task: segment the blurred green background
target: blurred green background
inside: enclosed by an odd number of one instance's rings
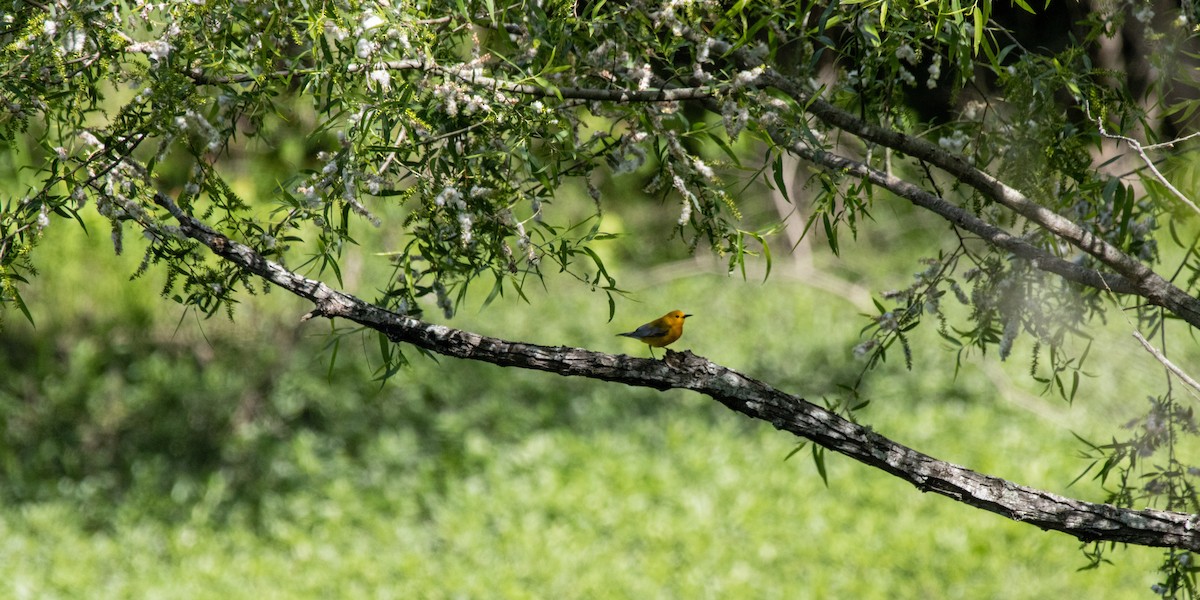
[[[25,292],[36,326],[10,311],[0,341],[0,482],[0,597],[13,598],[828,598],[989,598],[1124,597],[1149,594],[1160,550],[1118,547],[1110,556],[1116,564],[1087,572],[1078,541],[925,494],[881,472],[830,455],[826,487],[806,450],[784,460],[798,440],[694,394],[640,389],[408,353],[413,364],[383,384],[375,379],[376,340],[354,334],[343,337],[333,359],[329,322],[297,320],[310,307],[279,292],[246,298],[234,317],[201,320],[159,296],[165,275],[157,270],[130,282],[140,258],[135,244],[113,257],[106,225],[90,222],[89,236],[67,221],[55,220],[36,254],[40,275]],[[715,259],[689,258],[674,245],[611,216],[604,229],[630,232],[603,248],[611,269],[630,292],[609,323],[605,298],[561,274],[527,286],[528,304],[508,296],[481,310],[483,289],[448,324],[498,337],[646,356],[645,346],[615,335],[676,307],[695,314],[676,349],[686,349],[820,403],[854,381],[863,365],[850,353],[866,320],[849,296],[907,285],[942,226],[887,204],[842,260],[802,244],[799,259],[778,248],[770,278],[726,276]],[[1073,406],[1037,391],[1023,339],[1008,362],[973,354],[955,378],[954,355],[930,326],[914,332],[915,371],[906,371],[898,353],[866,382],[869,406],[858,418],[881,433],[937,457],[1032,486],[1096,501],[1104,494],[1090,478],[1067,486],[1087,465],[1071,432],[1105,441],[1146,408],[1141,399],[1162,385],[1161,370],[1119,324],[1099,333],[1089,379]],[[347,289],[370,298],[372,276],[387,266],[369,250],[343,265]]]

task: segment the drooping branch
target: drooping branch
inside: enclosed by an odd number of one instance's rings
[[[1200,515],[1154,510],[1133,510],[1079,500],[1020,485],[930,457],[771,386],[687,352],[670,354],[662,361],[613,355],[576,348],[518,343],[428,323],[383,309],[300,275],[262,257],[251,248],[222,235],[185,212],[170,198],[159,193],[154,199],[178,221],[180,233],[203,244],[220,257],[316,305],[306,317],[344,318],[385,334],[390,339],[447,356],[664,390],[685,389],[708,395],[734,411],[762,421],[908,481],[923,492],[931,491],[966,504],[1045,529],[1064,532],[1084,541],[1107,541],[1200,551]]]
[[[1172,284],[1143,263],[1067,218],[1045,207],[991,175],[975,167],[965,160],[923,139],[869,124],[821,99],[812,99],[809,112],[826,123],[870,141],[930,163],[983,194],[986,198],[1006,207],[1093,257],[1128,280],[1134,291],[1155,305],[1162,306],[1194,326],[1200,327],[1200,301]],[[797,87],[781,78],[770,78],[774,85],[785,85],[785,92],[800,93]],[[801,101],[806,102],[811,99],[801,94]]]
[[[1127,279],[1120,275],[1104,273],[1056,256],[982,219],[968,211],[912,183],[858,161],[813,147],[803,142],[794,142],[784,146],[799,156],[825,168],[855,176],[884,188],[905,199],[940,216],[956,226],[980,236],[983,240],[1020,258],[1030,261],[1035,268],[1058,275],[1069,281],[1104,291],[1121,294],[1138,293],[1137,288]]]
[[[744,50],[688,29],[684,35],[699,43],[710,44],[714,50],[728,57],[738,68],[759,70],[758,84],[776,89],[792,98],[808,113],[827,124],[865,140],[929,163],[976,190],[986,198],[1009,209],[1091,256],[1130,282],[1133,291],[1155,305],[1165,308],[1192,325],[1200,328],[1200,301],[1156,273],[1152,268],[1071,220],[1044,206],[963,158],[921,138],[869,123],[810,92],[800,83],[772,68],[761,65]]]
[[[1151,267],[1065,217],[1048,208],[961,157],[924,139],[870,123],[815,95],[801,83],[760,62],[755,55],[679,23],[683,35],[695,43],[710,48],[710,54],[725,57],[734,66],[756,75],[744,84],[775,88],[795,100],[805,111],[825,123],[865,140],[929,163],[981,193],[985,198],[1005,207],[1098,260],[1117,275],[1104,274],[1070,263],[1032,246],[937,197],[895,178],[893,186],[907,189],[901,196],[955,223],[973,223],[975,229],[962,225],[991,243],[1033,261],[1036,267],[1056,273],[1067,279],[1107,291],[1138,294],[1152,304],[1163,307],[1194,326],[1200,327],[1200,301],[1155,272]],[[352,73],[384,69],[391,71],[417,70],[451,77],[476,86],[522,96],[616,102],[657,102],[687,100],[708,101],[734,86],[728,84],[636,90],[614,88],[557,87],[529,81],[511,81],[485,75],[471,63],[443,65],[422,57],[413,59],[347,65],[346,71]],[[188,72],[198,84],[250,82],[264,77],[322,76],[322,72],[287,70],[264,74],[211,75],[200,69]],[[884,174],[858,162],[868,170],[858,176],[873,179]],[[833,155],[823,155],[815,148],[810,153],[838,163]],[[130,46],[129,51],[150,51]]]
[[[802,88],[773,69],[765,68],[755,79],[756,84],[774,87],[793,97],[812,114],[823,121],[867,140],[905,153],[939,167],[998,202],[1010,208],[1114,268],[1117,274],[1106,274],[1056,256],[915,185],[858,161],[834,154],[798,142],[790,143],[777,136],[777,142],[804,158],[822,166],[869,180],[977,235],[989,243],[1031,262],[1035,268],[1056,274],[1070,281],[1111,293],[1136,294],[1175,313],[1200,328],[1200,301],[1169,283],[1144,264],[1062,216],[1043,207],[997,179],[948,152],[924,140],[870,124],[820,98],[812,98]],[[469,84],[494,91],[539,98],[557,97],[566,100],[621,102],[660,102],[700,100],[713,112],[721,112],[712,99],[721,92],[722,86],[669,87],[641,90],[616,88],[552,87],[534,83],[518,83],[484,75],[468,65],[442,65],[426,59],[409,59],[371,64],[351,64],[345,69],[351,73],[377,69],[393,71],[417,70],[452,77]],[[254,76],[213,76],[198,69],[189,74],[198,84],[253,82]],[[750,64],[743,51],[715,41],[714,47],[726,53],[742,67]],[[292,71],[280,71],[267,77],[289,77],[297,75]]]

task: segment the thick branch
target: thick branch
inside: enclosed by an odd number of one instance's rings
[[[1122,275],[1106,274],[1058,257],[980,218],[968,211],[914,184],[861,162],[815,148],[802,142],[784,145],[798,156],[836,172],[843,172],[866,180],[942,217],[956,226],[980,236],[983,240],[1020,258],[1030,261],[1035,268],[1059,275],[1067,280],[1104,291],[1122,294],[1138,293],[1136,287]]]
[[[1200,301],[1153,271],[1150,267],[1069,219],[1041,205],[997,178],[927,140],[871,124],[810,93],[794,81],[771,68],[764,68],[756,78],[756,84],[773,87],[792,97],[809,113],[826,123],[869,141],[935,165],[991,200],[1010,209],[1085,252],[1115,271],[1121,278],[1074,266],[1045,252],[1040,253],[1049,258],[1036,258],[1038,267],[1077,282],[1115,292],[1137,294],[1153,304],[1165,308],[1194,326],[1200,327]],[[655,102],[713,98],[720,87],[708,86],[640,90],[558,87],[529,83],[516,83],[483,75],[467,65],[445,66],[421,58],[347,67],[348,72],[361,72],[369,69],[416,70],[441,73],[472,84],[517,95],[595,101],[632,102]],[[749,69],[758,67],[745,51],[692,30],[684,33],[699,43],[711,43],[718,53],[727,55],[741,68]],[[1027,258],[1033,254],[1010,235],[980,220],[974,219],[993,230],[989,235],[964,226],[1000,247]],[[260,77],[292,77],[297,72],[283,71],[262,75],[211,76],[199,69],[189,73],[200,84],[247,82]],[[972,215],[942,201],[938,208],[918,201],[919,194],[900,195],[956,223],[967,222]]]
[[[1200,516],[1146,509],[1138,511],[1076,500],[993,477],[922,454],[801,399],[688,352],[670,352],[664,361],[618,356],[576,348],[518,343],[428,323],[383,309],[295,273],[258,255],[253,249],[225,237],[184,212],[170,198],[159,194],[155,200],[178,220],[181,233],[204,244],[221,257],[317,305],[309,316],[342,317],[386,334],[392,341],[408,343],[433,352],[465,359],[659,389],[688,389],[710,396],[732,410],[763,421],[910,482],[920,490],[935,492],[966,504],[1045,529],[1061,531],[1084,541],[1113,541],[1148,546],[1182,548],[1200,551]]]
[[[871,124],[811,93],[794,80],[769,67],[763,67],[744,50],[691,29],[683,34],[696,42],[712,44],[713,50],[729,57],[739,68],[748,69],[761,68],[758,85],[773,87],[792,98],[809,113],[825,123],[863,139],[929,163],[941,169],[959,181],[979,191],[984,197],[1006,207],[1090,255],[1128,280],[1136,293],[1155,305],[1164,307],[1193,326],[1200,327],[1200,300],[1175,286],[1155,272],[1150,267],[1069,219],[1042,205],[961,157],[949,152],[926,140],[891,129]]]
[[[985,197],[1010,209],[1095,258],[1127,279],[1136,293],[1155,305],[1162,306],[1194,326],[1200,327],[1200,302],[1156,273],[1148,266],[1067,218],[1045,207],[991,175],[975,167],[961,157],[948,152],[926,140],[870,124],[820,98],[813,98],[794,83],[773,71],[769,70],[764,82],[792,96],[812,114],[824,122],[862,138],[935,165],[960,181],[980,192]]]

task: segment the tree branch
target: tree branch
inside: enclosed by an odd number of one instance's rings
[[[815,148],[800,141],[789,144],[781,144],[799,156],[833,171],[850,174],[880,186],[911,202],[940,216],[953,224],[978,235],[990,244],[1031,262],[1035,268],[1058,275],[1067,280],[1104,291],[1122,294],[1137,293],[1138,289],[1122,275],[1107,274],[1058,257],[976,216],[970,212],[912,183],[858,161]],[[773,139],[782,140],[772,133]]]
[[[1183,382],[1192,389],[1193,396],[1196,396],[1196,392],[1200,392],[1200,382],[1198,382],[1177,366],[1155,347],[1138,331],[1134,330],[1132,334],[1151,355],[1162,364],[1171,373],[1175,375]]]
[[[924,139],[869,123],[811,93],[802,86],[773,68],[762,65],[743,49],[693,30],[685,29],[684,36],[697,43],[711,44],[714,54],[727,55],[738,68],[760,70],[757,85],[773,87],[792,98],[807,112],[825,123],[868,141],[932,164],[997,203],[1006,207],[1093,257],[1125,278],[1132,284],[1133,291],[1155,305],[1164,307],[1193,326],[1200,327],[1200,300],[1175,286],[1143,263],[1067,218],[1038,203],[990,174],[975,167],[962,157],[949,152]]]
[[[989,243],[1031,261],[1036,268],[1060,275],[1067,280],[1108,292],[1137,295],[1176,314],[1194,326],[1200,327],[1200,301],[1167,281],[1149,267],[1070,220],[1042,206],[987,173],[927,141],[865,122],[818,97],[814,97],[773,69],[766,68],[756,81],[780,90],[807,107],[807,111],[828,124],[870,141],[933,164],[1000,204],[1007,207],[1098,259],[1119,274],[1106,274],[1063,259],[1037,247],[912,184],[862,163],[799,143],[780,143],[805,158],[833,170],[846,170],[882,186],[981,237]],[[421,59],[383,61],[375,65],[351,64],[346,71],[353,73],[373,68],[437,72],[474,85],[518,95],[590,101],[632,102],[661,102],[702,99],[711,110],[721,112],[712,102],[720,86],[704,86],[637,90],[547,86],[506,81],[483,75],[469,66],[443,66]],[[199,84],[250,82],[256,76],[212,76],[197,68],[189,74]],[[717,48],[733,57],[742,66],[750,65],[741,49],[730,51],[728,44],[718,43]],[[264,77],[291,77],[296,73],[282,70]]]
[[[318,281],[308,279],[262,257],[251,248],[220,234],[182,210],[171,198],[157,193],[154,200],[178,221],[180,233],[207,246],[211,251],[241,268],[317,305],[306,317],[341,317],[381,332],[394,342],[404,342],[446,356],[658,389],[685,389],[708,395],[734,411],[762,421],[908,481],[923,492],[931,491],[958,501],[1045,529],[1064,532],[1084,541],[1108,541],[1200,551],[1200,515],[1154,510],[1133,510],[1077,500],[992,477],[922,454],[806,401],[688,352],[669,352],[663,361],[614,355],[563,346],[545,346],[508,341],[433,324],[382,309]]]
[[[712,97],[719,91],[713,86],[677,87],[665,87],[657,89],[633,90],[618,88],[558,87],[524,83],[516,83],[484,75],[478,69],[465,65],[441,65],[427,59],[405,59],[367,64],[357,63],[346,66],[346,73],[358,73],[376,70],[399,71],[413,70],[446,75],[467,83],[492,90],[525,96],[571,100],[620,102],[668,102]],[[188,71],[188,76],[198,84],[205,85],[255,82],[261,78],[284,79],[300,74],[308,76],[324,74],[318,71],[283,70],[262,74],[213,75],[199,68]]]
[[[1190,208],[1193,212],[1200,213],[1200,208],[1189,198],[1173,185],[1157,167],[1154,161],[1147,154],[1148,147],[1143,145],[1137,140],[1131,137],[1108,132],[1101,117],[1092,117],[1090,110],[1085,100],[1084,107],[1089,118],[1093,118],[1096,122],[1099,134],[1108,139],[1125,142],[1140,158],[1156,179],[1174,196],[1181,202]],[[1182,139],[1154,145],[1149,147],[1174,147],[1174,143],[1180,143]]]
[[[862,138],[935,165],[960,181],[982,193],[985,197],[1010,209],[1095,258],[1127,279],[1136,293],[1155,305],[1162,306],[1194,326],[1200,327],[1200,301],[1172,284],[1140,261],[1122,251],[1102,238],[1084,229],[1076,223],[1043,206],[991,175],[978,169],[962,158],[946,151],[926,140],[866,123],[820,98],[812,98],[797,86],[771,70],[764,81],[795,98],[802,105],[807,105],[809,112],[826,123]]]

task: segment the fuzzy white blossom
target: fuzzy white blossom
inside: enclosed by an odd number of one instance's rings
[[[368,83],[370,87],[377,86],[381,90],[386,91],[390,89],[390,74],[388,70],[384,69],[377,69],[372,71],[368,75]]]
[[[999,345],[999,353],[1001,361],[1006,360],[1011,353],[1013,344],[1020,330],[1020,322],[1017,317],[1013,316],[1005,320],[1002,336]]]
[[[712,38],[705,38],[704,42],[700,46],[696,58],[696,62],[702,64],[710,61],[710,53],[713,46],[716,45],[716,40]]]
[[[964,106],[962,117],[967,120],[976,120],[982,118],[983,114],[987,108],[987,104],[978,100],[971,100]]]
[[[98,139],[91,131],[83,130],[78,135],[81,142],[86,146],[88,146],[97,150],[105,150],[105,144]]]
[[[694,194],[688,189],[684,180],[678,175],[672,176],[672,186],[679,192],[683,198],[681,212],[678,222],[678,224],[683,225],[689,221],[696,198]]]
[[[434,198],[435,205],[442,207],[446,206],[448,204],[454,205],[455,204],[461,203],[461,195],[459,191],[453,187],[447,186]]]
[[[187,122],[192,126],[195,131],[206,139],[206,143],[208,150],[213,151],[220,147],[221,141],[221,137],[217,129],[202,115],[192,110],[187,110],[184,116]]]
[[[542,222],[543,217],[542,210],[542,204],[540,198],[534,197],[530,199],[531,210],[533,211],[533,218],[535,222]]]
[[[467,212],[463,212],[458,215],[458,219],[461,229],[461,239],[463,244],[466,245],[470,244],[473,238],[472,228],[473,222],[471,215]]]
[[[435,86],[433,90],[434,97],[439,97],[443,99],[443,103],[444,109],[449,116],[453,117],[457,116],[459,111],[458,98],[459,94],[458,90],[449,84]]]
[[[376,48],[376,44],[369,39],[360,37],[356,42],[355,49],[356,56],[364,59],[369,57]]]
[[[950,135],[941,137],[938,141],[939,146],[946,150],[957,153],[962,153],[969,141],[965,132],[960,130],[954,132]]]
[[[152,41],[132,44],[126,48],[130,52],[146,53],[152,61],[156,62],[160,61],[168,56],[172,50],[171,44],[163,41]]]
[[[315,186],[306,186],[302,185],[296,187],[296,193],[301,195],[307,207],[312,208],[317,208],[320,204],[320,200]]]
[[[614,167],[614,174],[619,175],[631,173],[639,169],[646,162],[646,153],[643,148],[635,144],[632,144],[625,147],[620,159]]]
[[[490,106],[483,97],[477,94],[472,94],[465,97],[465,104],[463,108],[463,114],[470,115],[478,111],[486,111],[490,110]]]
[[[749,120],[749,111],[744,107],[740,107],[735,103],[731,101],[726,101],[722,107],[722,112],[723,122],[728,136],[732,139],[736,139],[745,127]]]
[[[324,23],[324,29],[325,33],[332,36],[336,41],[343,41],[349,36],[349,32],[345,29],[339,26],[331,20],[326,20]]]
[[[765,71],[765,66],[759,66],[746,71],[741,71],[734,76],[733,87],[738,88],[749,86],[755,84],[759,78]]]
[[[678,220],[678,225],[686,225],[690,219],[692,211],[692,202],[686,196],[682,202],[682,206],[680,216]]]
[[[879,344],[878,340],[874,338],[871,338],[855,346],[852,351],[855,358],[860,359],[866,358],[868,354],[872,352]]]
[[[630,72],[632,74],[638,77],[637,89],[643,91],[650,89],[650,83],[652,76],[652,71],[650,65],[646,63]]]
[[[381,17],[373,13],[366,13],[360,24],[363,31],[368,31],[376,28],[386,23],[386,21]]]
[[[77,29],[73,29],[64,36],[62,42],[62,48],[65,54],[75,54],[79,53],[83,50],[86,40],[86,36],[83,30]]]

